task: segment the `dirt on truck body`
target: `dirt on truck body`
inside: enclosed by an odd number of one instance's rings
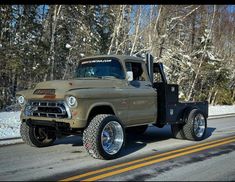
[[[88,57],[80,60],[73,79],[69,80],[55,80],[38,83],[34,89],[17,92],[18,102],[22,105],[21,120],[21,127],[20,131],[23,140],[28,144],[35,147],[44,147],[52,145],[58,134],[67,135],[82,135],[83,139],[83,144],[87,151],[92,157],[102,159],[113,159],[119,156],[120,152],[124,148],[126,132],[140,134],[144,133],[150,123],[158,127],[162,127],[167,124],[171,125],[173,136],[177,138],[193,140],[200,140],[204,139],[207,127],[208,107],[208,102],[178,102],[178,85],[172,84],[168,84],[161,63],[153,63],[153,57],[148,54],[145,60],[133,56],[111,55]],[[154,75],[159,77],[158,82],[154,81]]]

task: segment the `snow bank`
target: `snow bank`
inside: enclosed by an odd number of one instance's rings
[[[219,105],[215,106],[209,106],[209,116],[216,115],[226,114],[235,113],[235,105],[230,105],[232,106],[228,105]]]
[[[19,126],[20,128],[20,113],[19,111],[17,112],[0,112],[0,139],[16,137],[20,137]]]
[[[20,123],[20,112],[0,112],[0,139],[10,138],[15,137],[20,137],[20,131],[19,133]],[[235,113],[235,105],[231,106],[209,106],[209,116],[216,115],[224,114]]]

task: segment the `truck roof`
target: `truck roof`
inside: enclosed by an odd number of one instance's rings
[[[144,62],[144,60],[142,58],[133,56],[125,55],[95,55],[97,56],[92,56],[83,58],[79,61],[90,59],[95,59],[100,58],[98,59],[103,58],[116,58],[120,60],[121,61],[130,60],[138,62]]]

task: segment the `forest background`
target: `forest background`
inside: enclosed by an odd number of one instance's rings
[[[15,95],[16,91],[31,88],[41,81],[72,78],[74,70],[80,59],[86,56],[105,54],[126,54],[145,58],[146,53],[151,53],[156,61],[163,62],[168,81],[180,85],[180,100],[206,100],[213,105],[219,104],[224,105],[235,104],[235,5],[0,5],[0,110],[16,103]]]

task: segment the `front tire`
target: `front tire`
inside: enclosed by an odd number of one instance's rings
[[[88,153],[94,158],[99,159],[104,159],[108,160],[110,159],[114,159],[118,157],[124,145],[125,139],[125,134],[123,125],[119,119],[116,116],[108,114],[101,114],[97,115],[93,118],[88,126],[84,131],[83,136],[83,144]]]
[[[46,147],[52,145],[56,139],[56,137],[55,133],[51,132],[50,132],[45,128],[37,126],[31,126],[26,123],[27,122],[22,122],[20,128],[20,133],[22,138],[25,143],[31,146],[36,147]]]

